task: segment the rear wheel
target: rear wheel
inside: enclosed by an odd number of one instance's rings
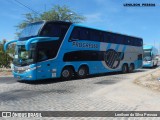
[[[157,61],[156,64],[155,63],[154,67],[157,67],[158,63]]]
[[[159,65],[157,64],[154,66],[157,67]]]
[[[73,69],[69,67],[66,67],[62,70],[61,75],[62,79],[68,80],[71,79],[71,78],[73,74]]]
[[[126,64],[123,64],[122,69],[122,73],[127,73],[128,72],[128,68]]]
[[[129,71],[130,73],[133,72],[134,68],[134,65],[132,63],[129,68]]]
[[[88,72],[88,68],[85,66],[83,66],[79,68],[77,74],[78,77],[81,78],[85,78],[87,76]]]

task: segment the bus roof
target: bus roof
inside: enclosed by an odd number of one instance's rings
[[[47,23],[54,22],[61,23],[72,24],[72,22],[59,21],[54,21],[44,20],[40,20],[42,21],[30,22],[33,23],[42,22]]]
[[[52,22],[63,23],[75,26],[84,27],[85,28],[97,30],[105,32],[107,32],[115,34],[124,36],[128,37],[135,38],[142,40],[142,38],[134,36],[132,36],[125,34],[118,33],[106,30],[101,30],[103,29],[89,27],[82,24],[75,23],[63,21],[53,21],[43,20],[41,21],[37,21],[39,22],[43,22],[48,23]]]
[[[143,45],[143,49],[152,49],[154,47],[151,45]]]

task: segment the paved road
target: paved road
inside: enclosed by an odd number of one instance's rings
[[[32,111],[32,110],[37,111],[41,110],[42,111],[83,111],[104,111],[111,110],[115,111],[122,110],[128,111],[137,110],[160,110],[160,97],[159,93],[154,92],[142,87],[138,86],[133,83],[133,79],[145,73],[153,71],[155,69],[138,69],[134,73],[126,74],[121,74],[117,73],[111,74],[105,74],[97,76],[91,76],[85,79],[75,79],[68,81],[62,81],[58,79],[29,83],[20,82],[11,77],[0,77],[0,110],[10,111],[15,110],[19,111],[23,110]]]

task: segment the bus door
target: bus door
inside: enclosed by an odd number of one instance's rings
[[[46,79],[51,78],[52,73],[51,68],[51,62],[48,57],[48,53],[47,49],[45,49],[41,48],[37,50],[37,80],[40,79]]]

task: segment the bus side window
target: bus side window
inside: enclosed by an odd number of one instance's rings
[[[89,30],[85,28],[83,29],[81,29],[80,32],[80,40],[89,40]]]
[[[72,41],[79,40],[80,30],[79,28],[74,28],[71,34],[69,41]]]
[[[45,50],[43,49],[39,49],[38,52],[38,62],[43,61],[48,59],[48,57]]]
[[[59,25],[51,24],[47,24],[42,32],[42,36],[53,37],[60,37],[61,35],[61,30]]]
[[[104,32],[103,35],[103,42],[106,42],[106,32]]]
[[[137,46],[141,46],[140,43],[141,41],[138,39],[136,39],[136,41],[135,45]]]
[[[113,39],[111,34],[109,32],[107,35],[107,39],[108,43],[113,43]]]
[[[100,32],[95,30],[90,30],[90,40],[93,41],[99,41],[100,42],[101,41]]]
[[[100,32],[99,34],[100,40],[100,42],[104,42],[104,32]]]
[[[138,46],[140,45],[139,42],[140,44],[140,40],[136,39],[135,41],[136,41],[135,45]]]
[[[140,38],[140,40],[138,40],[138,46],[143,46],[143,42]]]
[[[118,43],[120,44],[124,44],[124,40],[126,38],[120,35],[119,36]]]
[[[130,45],[131,43],[131,41],[129,37],[127,40],[127,45]]]
[[[115,44],[119,43],[118,42],[118,36],[119,35],[115,34],[116,35],[112,34],[113,42]]]
[[[134,39],[130,38],[130,45],[133,46],[134,46]]]
[[[57,25],[53,25],[51,28],[51,29],[50,33],[52,37],[60,37],[61,36],[60,32],[61,33],[60,27]]]
[[[67,26],[63,25],[62,24],[60,29],[61,31],[61,35],[63,35],[64,36],[68,28]]]

